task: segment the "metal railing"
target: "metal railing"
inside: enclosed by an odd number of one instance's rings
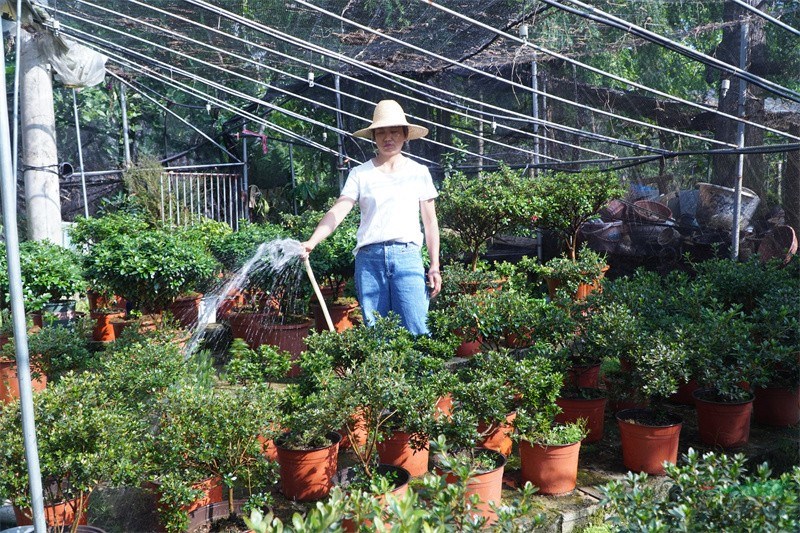
[[[169,171],[161,174],[160,186],[161,202],[161,222],[179,226],[193,225],[200,216],[229,224],[234,230],[238,230],[239,220],[245,216],[244,204],[246,197],[242,188],[242,179],[241,174],[184,172]]]

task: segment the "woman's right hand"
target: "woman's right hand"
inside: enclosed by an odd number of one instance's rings
[[[310,242],[311,241],[306,241],[301,243],[302,251],[300,255],[300,258],[304,260],[308,258],[310,254],[314,247]]]

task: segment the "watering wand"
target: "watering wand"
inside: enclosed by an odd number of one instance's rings
[[[336,331],[334,327],[326,304],[312,270],[310,263],[309,258],[305,256],[304,261],[306,271],[326,320],[329,329],[332,333]]]

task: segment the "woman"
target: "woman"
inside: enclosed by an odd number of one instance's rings
[[[307,255],[320,242],[330,235],[358,201],[361,213],[355,251],[355,286],[366,325],[374,325],[376,311],[382,317],[392,312],[398,315],[403,326],[414,334],[427,334],[428,298],[436,296],[441,291],[441,276],[439,270],[439,231],[434,202],[438,195],[427,168],[401,154],[405,141],[424,137],[429,131],[425,127],[409,124],[401,107],[395,100],[382,100],[375,107],[371,126],[354,132],[355,136],[374,140],[378,154],[369,161],[352,169],[337,201],[324,216],[309,239],[303,245]],[[424,237],[420,227],[420,215],[430,260],[427,282],[420,252]]]

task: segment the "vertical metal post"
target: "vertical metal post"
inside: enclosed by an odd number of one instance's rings
[[[737,160],[737,173],[736,177],[732,227],[731,234],[731,260],[737,260],[739,256],[740,232],[741,199],[744,164],[744,153],[739,153]],[[742,21],[740,32],[739,68],[743,70],[747,69],[747,43],[749,35],[749,25],[747,21]],[[745,116],[747,83],[743,78],[739,78],[737,117],[742,118]],[[745,124],[740,120],[737,125],[737,146],[740,150],[745,147]]]
[[[533,162],[534,166],[533,170],[534,176],[537,171],[536,165],[538,165],[540,161],[540,141],[538,136],[539,134],[539,113],[538,90],[538,64],[535,56],[531,63],[532,104],[532,116],[534,120],[533,124],[534,144]]]
[[[228,222],[231,227],[233,227],[233,225],[228,218],[228,206],[227,191],[224,176],[222,182],[222,195],[223,201],[221,207],[223,211],[223,217],[225,222]]]
[[[75,125],[77,145],[79,162],[79,166],[84,204],[84,213],[86,218],[89,218],[89,214],[88,201],[86,187],[85,174],[82,150],[82,145],[77,100],[76,91],[73,87],[72,93],[73,99],[73,106]]]
[[[124,162],[125,168],[131,168],[131,159],[129,135],[127,111],[126,86],[120,82],[120,100],[122,120],[122,127],[124,150]]]
[[[170,227],[173,223],[173,203],[172,198],[173,200],[172,189],[172,174],[168,172],[167,177],[167,182],[168,186],[167,191],[169,218]]]
[[[188,225],[193,225],[194,223],[193,219],[194,211],[194,197],[193,186],[194,188],[193,180],[194,176],[190,175],[187,180],[189,183],[188,189],[189,199],[188,205],[189,209],[189,216]]]
[[[6,248],[12,322],[15,341],[15,352],[20,398],[21,419],[35,533],[46,533],[46,529],[43,503],[42,484],[34,417],[29,354],[19,253],[19,238],[17,228],[17,210],[16,177],[12,169],[12,161],[13,155],[10,151],[10,138],[7,100],[4,96],[0,101],[0,185],[2,200],[2,209]],[[5,75],[0,77],[0,94],[7,95]],[[5,57],[0,53],[0,72],[5,73]]]
[[[238,230],[238,223],[240,216],[240,210],[239,208],[242,197],[238,176],[231,174],[231,187],[233,199],[233,205],[234,215],[233,220],[235,225],[234,230]],[[237,194],[233,195],[234,191]]]
[[[217,220],[224,221],[224,217],[221,211],[221,206],[222,206],[221,202],[220,187],[219,174],[215,174],[212,178],[212,182],[215,186],[216,198],[216,206]]]
[[[164,174],[163,171],[160,175],[160,191],[161,203],[160,207],[161,221],[163,225],[165,222],[165,213],[164,204],[165,200],[164,187]]]
[[[344,128],[343,129],[342,107],[340,87],[340,75],[336,74],[334,77],[336,100],[336,118],[338,131],[337,136],[337,160],[338,182],[340,192],[344,185],[344,156],[343,149],[344,140],[342,132]],[[296,215],[297,207],[295,202],[295,213]]]
[[[242,136],[242,141],[242,190],[240,196],[243,200],[242,212],[245,219],[249,221],[250,220],[249,207],[249,185],[248,150],[248,145],[246,137]]]
[[[293,145],[291,141],[289,143],[290,174],[291,176],[292,192],[293,212],[296,216],[298,214],[298,210],[297,199],[295,192],[296,186],[296,181],[295,170],[293,160]],[[340,182],[340,190],[342,186],[343,186]]]

